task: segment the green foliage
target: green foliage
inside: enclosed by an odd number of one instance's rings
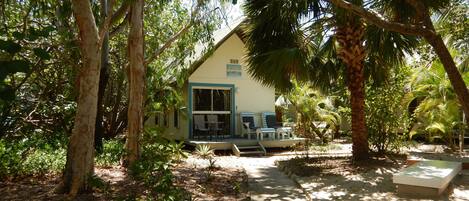
[[[213,179],[212,175],[213,171],[216,167],[215,161],[216,163],[215,156],[214,150],[209,146],[207,145],[198,145],[195,151],[196,155],[203,159],[207,160],[208,164],[208,165],[205,169],[206,182],[211,181],[209,180]]]
[[[120,160],[124,152],[124,144],[121,139],[112,139],[110,140],[105,140],[103,143],[103,150],[100,154],[96,155],[95,160],[96,165],[101,166],[109,167],[112,166],[117,166],[120,164]]]
[[[441,13],[439,13],[438,20],[436,24],[436,29],[444,36],[449,39],[448,42],[454,48],[465,54],[467,57],[467,52],[469,49],[469,11],[469,2],[465,0],[453,0],[448,6],[442,9]]]
[[[403,67],[394,70],[392,75],[389,79],[387,84],[372,87],[370,86],[366,88],[366,120],[368,132],[368,138],[369,144],[373,150],[382,153],[389,151],[398,152],[406,139],[405,135],[409,124],[409,117],[406,105],[401,101],[404,97],[406,80],[410,73],[408,68]]]
[[[145,130],[141,143],[142,147],[141,158],[133,168],[132,166],[132,174],[137,178],[141,180],[152,189],[154,198],[156,200],[183,200],[187,199],[187,195],[180,189],[173,185],[173,176],[171,172],[171,167],[176,161],[177,156],[184,157],[187,155],[181,150],[182,144],[164,139],[161,135],[161,129],[157,128],[149,128]]]
[[[195,151],[196,155],[197,155],[202,158],[205,159],[207,159],[214,156],[214,150],[209,147],[211,146],[205,145],[199,145],[201,146],[197,146]]]
[[[313,139],[317,136],[324,144],[333,139],[332,138],[331,134],[339,129],[341,119],[339,115],[336,111],[337,109],[334,104],[333,97],[327,97],[307,84],[301,85],[293,81],[294,87],[292,90],[287,96],[296,110],[297,117],[296,132],[305,137]]]
[[[43,150],[39,149],[34,151],[28,155],[23,163],[23,171],[27,174],[42,174],[48,172],[58,172],[62,171],[65,165],[66,159],[66,150],[62,148],[57,150],[47,149]]]
[[[50,172],[59,172],[65,167],[66,151],[63,147],[55,147],[47,144],[43,144],[34,148],[31,141],[25,140],[18,142],[8,142],[5,140],[0,140],[0,178],[8,176],[14,176],[38,174],[42,174]],[[36,143],[40,143],[37,140]]]
[[[406,97],[406,103],[416,102],[417,104],[413,114],[414,120],[414,124],[410,133],[410,137],[417,135],[425,136],[429,140],[436,136],[440,137],[453,147],[453,131],[464,129],[464,123],[462,120],[462,110],[452,86],[450,82],[447,78],[443,66],[439,60],[432,61],[431,67],[422,66],[415,68],[412,76],[410,79],[411,87],[411,91]],[[459,65],[462,77],[466,82],[466,84],[469,84],[469,73],[468,68]]]

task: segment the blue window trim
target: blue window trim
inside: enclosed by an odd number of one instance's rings
[[[235,130],[236,126],[235,121],[236,112],[235,95],[235,88],[234,84],[225,84],[207,83],[189,82],[188,89],[188,111],[189,138],[193,140],[192,125],[193,124],[192,117],[192,105],[193,87],[223,87],[230,88],[231,92],[231,113],[230,134],[232,138],[235,134]]]

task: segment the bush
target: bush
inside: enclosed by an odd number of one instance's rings
[[[11,144],[7,144],[4,140],[0,140],[0,177],[3,178],[3,177],[12,175],[16,174],[20,171],[21,167],[22,158],[21,155],[21,150],[20,146],[16,146]]]
[[[66,150],[61,148],[56,150],[49,149],[43,150],[45,149],[39,149],[35,150],[25,158],[27,159],[22,163],[23,168],[23,172],[26,174],[43,174],[49,172],[57,172],[62,171],[65,165],[66,161]]]
[[[145,129],[141,143],[142,149],[141,158],[132,169],[133,176],[142,181],[153,190],[154,200],[187,200],[188,198],[182,189],[180,189],[173,185],[173,177],[170,167],[181,158],[188,156],[182,149],[182,143],[178,143],[164,139],[160,134],[162,130],[156,128]]]
[[[402,101],[405,94],[404,90],[405,80],[408,73],[407,69],[401,69],[401,72],[396,72],[386,85],[380,86],[369,86],[366,90],[366,120],[368,132],[368,139],[371,149],[379,153],[383,153],[387,151],[398,152],[403,145],[406,138],[403,134],[407,132],[407,127],[409,123],[409,116],[407,110]]]
[[[105,167],[114,166],[120,165],[120,160],[124,152],[124,144],[121,139],[111,139],[103,142],[103,149],[102,153],[98,154],[95,159],[96,165]]]
[[[0,142],[0,177],[25,175],[42,174],[50,172],[56,172],[60,171],[64,168],[66,159],[66,150],[61,147],[54,147],[47,144],[44,144],[32,147],[28,140],[14,141],[6,144],[6,140],[2,139]]]

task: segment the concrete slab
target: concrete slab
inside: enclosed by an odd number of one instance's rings
[[[406,194],[410,193],[426,195],[440,195],[446,188],[451,181],[461,170],[461,162],[442,161],[436,160],[427,160],[418,162],[412,165],[393,175],[393,183],[398,184],[398,193],[402,193]]]

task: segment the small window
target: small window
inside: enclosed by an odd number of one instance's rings
[[[169,120],[168,117],[168,113],[166,112],[164,113],[163,122],[164,126],[167,127],[169,126],[168,121]]]
[[[155,113],[154,121],[155,125],[157,125],[158,127],[159,123],[159,118],[160,116],[158,112],[156,115]]]
[[[239,60],[237,59],[230,59],[230,64],[239,64]]]
[[[240,77],[242,76],[241,65],[239,64],[228,64],[226,65],[227,69],[227,77]]]
[[[179,113],[177,109],[175,110],[174,111],[174,116],[173,114],[174,122],[173,120],[174,126],[175,128],[179,128]]]

